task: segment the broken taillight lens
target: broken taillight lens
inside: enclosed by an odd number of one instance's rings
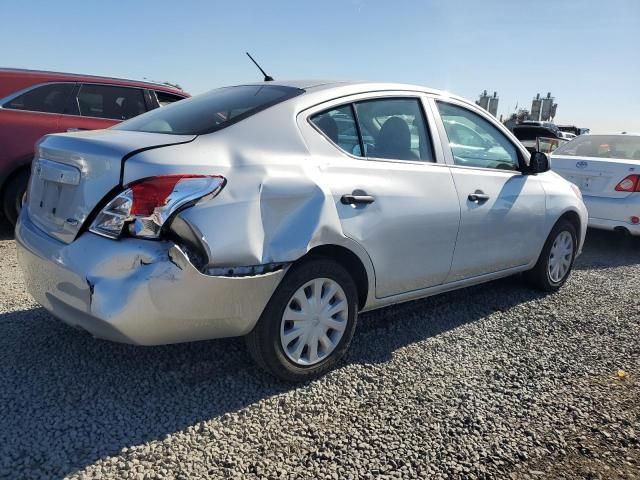
[[[181,209],[217,195],[226,183],[224,177],[216,176],[185,174],[178,175],[166,175],[147,178],[130,184],[127,189],[119,194],[104,207],[96,217],[90,228],[91,232],[111,238],[119,238],[125,230],[132,236],[144,238],[158,238],[162,227],[169,218]]]

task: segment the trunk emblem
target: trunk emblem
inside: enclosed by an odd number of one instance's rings
[[[588,166],[588,162],[584,161],[579,161],[576,163],[576,167],[582,169],[586,168]]]

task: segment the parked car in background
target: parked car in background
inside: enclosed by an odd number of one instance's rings
[[[571,133],[575,136],[580,136],[578,135],[586,134],[590,132],[590,128],[579,127],[572,125],[557,125],[558,129],[563,132]]]
[[[621,134],[599,135],[592,134],[579,136],[555,150],[551,158],[552,169],[578,186],[581,190],[589,215],[589,227],[609,230],[616,230],[640,236],[640,134]]]
[[[575,134],[570,132],[560,131],[559,134],[562,139],[569,141],[576,137],[577,135]]]
[[[28,290],[41,305],[66,322],[113,341],[152,345],[244,335],[251,355],[262,368],[287,381],[307,380],[332,368],[347,350],[356,325],[357,313],[523,272],[535,287],[554,292],[564,284],[585,239],[587,212],[576,187],[548,169],[548,158],[539,152],[530,156],[514,136],[490,114],[471,102],[433,90],[404,84],[326,82],[272,82],[223,88],[142,115],[107,130],[49,135],[39,144],[26,203],[16,228],[18,255]],[[460,134],[459,124],[473,131]]]
[[[529,152],[540,151],[549,154],[562,144],[569,140],[554,124],[547,122],[540,122],[526,121],[513,127],[513,133],[521,142]]]
[[[190,96],[182,90],[166,85],[103,77],[39,71],[12,69],[0,69],[0,210],[13,224],[16,220],[29,175],[29,168],[34,152],[34,144],[43,136],[50,133],[108,128],[116,123]]]

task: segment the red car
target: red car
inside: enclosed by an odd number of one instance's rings
[[[108,128],[116,123],[156,108],[189,97],[187,93],[177,88],[161,84],[85,75],[14,69],[0,69],[0,209],[11,223],[15,223],[27,183],[35,143],[43,136],[51,133]]]

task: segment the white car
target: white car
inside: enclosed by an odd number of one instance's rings
[[[589,226],[594,228],[619,231],[640,236],[640,134],[623,134],[597,135],[593,134],[579,136],[555,150],[551,157],[552,169],[580,188],[589,214]]]
[[[587,214],[578,190],[549,169],[547,156],[529,153],[506,128],[472,102],[422,87],[397,84],[298,81],[262,83],[223,88],[150,112],[108,130],[49,135],[39,143],[27,197],[16,230],[18,254],[27,287],[35,299],[58,318],[102,338],[145,346],[243,335],[257,364],[284,380],[305,380],[328,371],[346,351],[354,331],[358,313],[523,272],[536,287],[555,292],[567,279],[585,238]],[[461,135],[450,127],[464,123],[475,134]]]

